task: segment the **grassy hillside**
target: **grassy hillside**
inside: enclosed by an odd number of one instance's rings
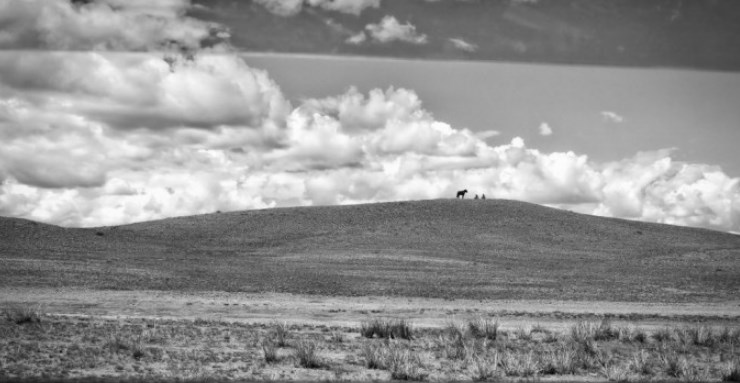
[[[456,298],[567,299],[648,301],[696,301],[740,299],[740,236],[706,230],[595,217],[562,211],[527,203],[502,200],[433,200],[345,206],[288,208],[213,214],[169,219],[122,226],[87,229],[62,228],[18,219],[0,218],[0,286],[81,286],[99,289],[129,289],[259,291],[343,295],[401,295]]]

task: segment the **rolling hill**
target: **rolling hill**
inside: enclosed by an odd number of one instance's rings
[[[484,299],[561,299],[663,302],[722,301],[740,299],[740,236],[715,231],[590,216],[509,200],[432,200],[341,206],[284,208],[199,215],[102,228],[64,228],[20,219],[0,218],[0,287],[83,287],[95,289],[275,292],[338,295],[381,295]]]

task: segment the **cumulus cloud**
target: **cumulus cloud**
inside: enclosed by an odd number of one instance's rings
[[[208,40],[210,45],[216,41],[228,39],[228,31],[223,27],[184,16],[184,12],[191,6],[188,0],[161,0],[147,1],[97,0],[82,3],[65,0],[0,0],[0,49],[24,49],[33,48],[65,50],[151,50],[167,48],[196,49],[203,47]]]
[[[458,49],[469,52],[473,52],[477,51],[478,47],[478,45],[466,41],[461,38],[450,38],[449,41]]]
[[[304,6],[318,7],[327,10],[349,14],[358,15],[368,8],[378,8],[380,4],[380,0],[292,0],[255,0],[260,4],[264,6],[268,11],[277,15],[286,17],[293,16],[301,12]]]
[[[612,111],[601,111],[600,114],[603,120],[604,121],[610,123],[621,123],[625,121],[624,117]]]
[[[363,43],[367,40],[367,36],[364,31],[360,31],[359,33],[355,34],[352,35],[345,40],[346,43],[354,45],[359,45]]]
[[[213,211],[298,205],[333,204],[450,197],[461,184],[492,197],[517,199],[601,215],[735,231],[740,230],[740,180],[731,178],[714,166],[674,162],[670,150],[648,151],[617,162],[597,163],[573,152],[544,153],[528,147],[521,137],[495,146],[485,143],[480,135],[436,120],[424,107],[415,92],[405,89],[375,89],[365,95],[352,88],[338,96],[308,100],[292,110],[286,118],[280,146],[256,145],[247,150],[224,144],[249,129],[234,127],[211,130],[174,127],[166,136],[155,130],[117,130],[104,123],[62,111],[46,112],[25,101],[5,100],[0,118],[4,144],[0,149],[0,177],[6,179],[0,187],[0,214],[25,217],[60,224],[86,226],[112,224]],[[19,160],[32,151],[39,154],[26,164]],[[45,174],[28,173],[29,169],[51,169]],[[66,128],[62,131],[48,125],[52,120]],[[58,144],[45,147],[43,138]]]
[[[486,140],[495,137],[500,136],[500,132],[496,130],[482,130],[484,131],[479,131],[475,132],[475,136],[483,140]]]
[[[28,90],[49,96],[48,108],[77,112],[116,128],[146,128],[157,129],[177,126],[211,128],[223,125],[241,125],[259,128],[270,123],[280,123],[290,108],[278,86],[269,78],[266,72],[248,67],[241,59],[230,55],[200,55],[191,59],[178,58],[168,61],[158,56],[134,54],[68,53],[0,52],[0,74],[5,84],[19,92]]]
[[[553,131],[550,125],[546,122],[542,122],[539,126],[538,131],[539,129],[539,134],[542,136],[549,136],[553,134]]]
[[[394,17],[387,15],[378,24],[368,24],[365,28],[373,40],[382,43],[386,43],[396,41],[401,41],[413,44],[426,44],[428,39],[426,34],[421,34],[416,31],[416,27],[409,22],[402,24]]]

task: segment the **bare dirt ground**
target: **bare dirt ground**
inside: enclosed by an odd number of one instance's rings
[[[357,326],[361,321],[378,316],[409,319],[418,327],[443,327],[452,319],[479,315],[500,317],[502,328],[514,328],[535,323],[546,324],[554,329],[567,327],[577,320],[610,316],[616,321],[637,322],[650,328],[674,324],[701,322],[707,324],[740,323],[740,301],[717,303],[667,303],[559,301],[545,300],[518,301],[510,300],[453,300],[422,298],[378,297],[336,297],[274,293],[177,292],[149,291],[107,291],[76,289],[25,289],[2,288],[0,292],[0,305],[23,303],[40,305],[46,313],[54,315],[88,315],[105,318],[191,319],[200,319],[252,323],[267,323],[277,320],[298,324],[337,326]]]

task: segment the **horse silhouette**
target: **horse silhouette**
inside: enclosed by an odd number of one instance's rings
[[[465,190],[459,191],[457,193],[456,198],[462,198],[464,199],[465,194],[468,192],[466,188]]]

